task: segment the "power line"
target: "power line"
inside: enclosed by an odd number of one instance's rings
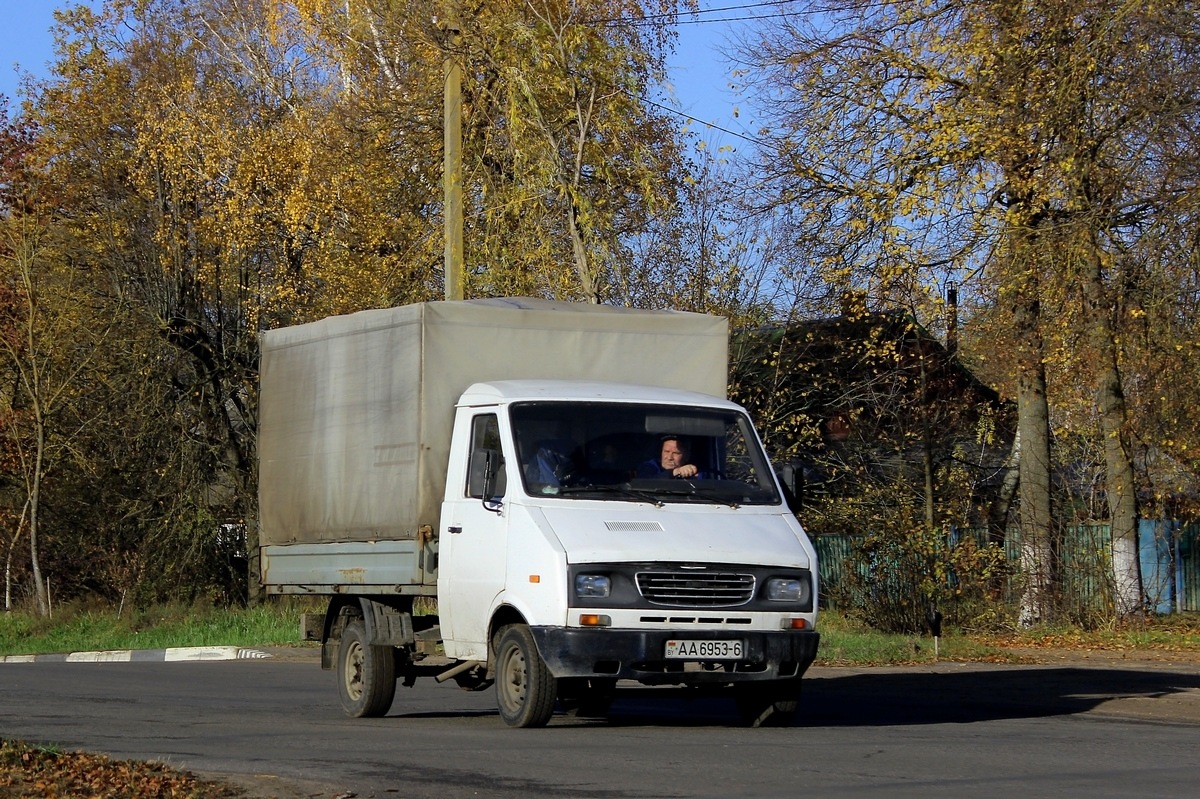
[[[757,8],[778,6],[787,4],[793,2],[793,0],[771,0],[763,2],[715,8],[704,9],[700,9],[694,12],[687,12],[695,15],[713,13],[723,13],[729,11],[739,11]]]
[[[687,25],[764,20],[795,16],[801,12],[792,10],[768,14],[754,14],[732,17],[725,17],[714,19],[691,19],[677,20],[676,25]],[[776,7],[791,4],[794,0],[771,0],[764,2],[698,10],[694,12],[690,12],[693,17],[702,14],[710,14],[748,11],[760,8]]]
[[[766,142],[748,134],[732,130],[716,123],[700,119],[643,97],[644,102],[662,110],[692,122],[763,148],[768,146]],[[777,7],[789,4],[792,0],[765,0],[767,1],[703,9],[691,13],[694,17],[703,14],[724,14],[734,12],[749,11],[755,9]],[[687,20],[676,20],[676,25],[718,23],[764,19],[792,15],[787,12],[783,13]]]
[[[681,118],[741,139],[749,143],[763,147],[767,147],[769,143],[746,134],[731,130],[715,123],[703,120],[662,104],[643,96],[634,96],[627,92],[634,99]]]
[[[678,25],[689,24],[701,24],[773,18],[792,15],[797,12],[782,12],[777,14],[761,15],[754,15],[714,19],[678,19],[681,15],[677,13],[669,13],[649,15],[636,19],[618,17],[590,20],[584,24],[615,26],[621,24],[639,26],[653,24],[668,20]],[[769,0],[762,2],[703,9],[692,12],[685,12],[683,16],[692,16],[697,17],[704,14],[711,14],[747,11],[760,8],[776,7],[792,3],[795,0]]]
[[[749,21],[755,21],[791,17],[795,16],[795,12],[780,12],[772,14],[751,15],[734,17],[726,17],[715,19],[693,20],[677,20],[676,25],[691,25],[715,23]],[[640,21],[632,24],[642,24]]]
[[[679,19],[680,14],[662,14],[650,15],[637,19],[631,19],[624,17],[591,20],[584,23],[590,25],[615,26],[619,24],[637,26],[652,25],[668,19],[676,25],[688,25],[760,20],[791,16],[801,12],[792,11],[767,14],[701,19]],[[760,147],[766,147],[767,143],[750,135],[738,132],[709,121],[703,120],[666,105],[657,102],[645,96],[636,96],[621,87],[622,92],[628,94],[631,98],[688,121],[742,140]],[[748,11],[765,8],[775,8],[793,3],[795,0],[764,0],[763,2],[749,3],[696,10],[685,15],[695,16]]]

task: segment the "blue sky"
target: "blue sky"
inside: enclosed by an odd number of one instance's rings
[[[670,76],[679,110],[688,115],[733,130],[744,130],[744,115],[735,119],[734,108],[740,105],[728,91],[728,68],[718,50],[737,22],[707,21],[701,24],[687,23],[679,25],[680,37]],[[0,94],[8,96],[11,106],[17,103],[18,74],[13,65],[17,62],[22,70],[42,75],[53,56],[53,44],[49,29],[53,22],[53,10],[67,5],[61,0],[0,0]],[[712,146],[741,143],[719,130],[692,126]],[[716,0],[701,4],[702,8],[719,9],[733,4]],[[712,20],[726,15],[718,12],[697,17]]]
[[[33,72],[43,72],[46,64],[52,57],[52,38],[48,30],[53,22],[52,10],[62,4],[52,0],[0,0],[0,93],[8,97],[11,105],[16,103],[18,76],[13,67],[15,61],[24,69]]]

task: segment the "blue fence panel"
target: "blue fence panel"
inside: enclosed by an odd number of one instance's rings
[[[1139,523],[1140,564],[1144,591],[1147,598],[1149,608],[1157,613],[1166,614],[1174,612],[1176,591],[1172,559],[1174,539],[1180,527],[1179,522],[1142,519]]]
[[[1145,593],[1151,610],[1161,614],[1183,611],[1200,611],[1200,523],[1182,524],[1174,521],[1139,520],[1140,563]],[[1106,524],[1086,524],[1065,528],[1059,543],[1062,598],[1065,610],[1072,615],[1105,614],[1113,612],[1111,528]],[[847,569],[860,535],[823,535],[813,539],[818,555],[822,593],[827,597],[855,601],[847,592]],[[1020,554],[1019,532],[1011,529],[1005,539],[1005,554],[1015,571],[1019,570]],[[958,536],[972,536],[982,545],[987,539],[986,530],[957,530]],[[1009,602],[1017,599],[1011,582],[1004,596]]]

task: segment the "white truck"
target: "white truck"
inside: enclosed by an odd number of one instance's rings
[[[383,716],[392,705],[397,684],[428,675],[475,691],[494,685],[501,717],[514,728],[545,725],[556,709],[603,715],[620,680],[731,691],[747,723],[777,722],[795,711],[802,676],[817,653],[817,565],[813,546],[790,509],[746,412],[725,399],[728,322],[714,316],[509,298],[420,304],[353,314],[265,332],[261,341],[259,454],[261,575],[267,593],[329,596],[320,637],[322,668],[335,669],[342,706],[350,716]],[[657,469],[665,437],[686,450],[697,474],[675,479]]]

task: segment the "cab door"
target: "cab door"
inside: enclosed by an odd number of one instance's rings
[[[473,414],[462,414],[456,422],[454,442],[467,441],[468,452],[460,452],[449,460],[455,473],[447,475],[447,490],[442,509],[438,588],[439,621],[447,656],[461,659],[486,660],[488,652],[487,632],[491,608],[505,587],[508,531],[504,502],[507,480],[507,472],[498,415],[494,409],[481,409]]]

